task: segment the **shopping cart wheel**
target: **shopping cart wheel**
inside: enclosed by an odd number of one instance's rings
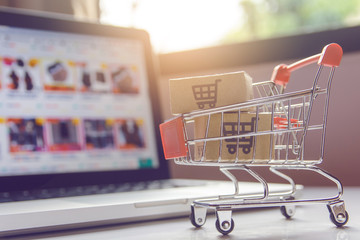
[[[205,224],[206,220],[206,213],[207,209],[203,207],[196,207],[193,205],[191,205],[191,212],[189,217],[191,222],[194,227],[199,228]]]
[[[280,210],[282,214],[282,215],[288,219],[289,219],[295,215],[295,206],[282,206],[281,205]]]
[[[295,206],[282,206],[281,205],[280,210],[282,214],[282,215],[288,219],[289,219],[295,215],[295,208],[296,210]],[[286,197],[285,201],[290,201],[296,199],[292,196],[291,196],[287,198]]]
[[[330,203],[327,205],[330,215],[330,219],[337,227],[341,227],[345,225],[348,221],[349,219],[349,215],[347,211],[345,209],[345,205],[343,201],[341,201],[337,202]]]
[[[348,222],[349,216],[347,211],[345,211],[345,214],[339,214],[335,217],[336,216],[332,213],[330,213],[330,218],[333,223],[338,227],[342,227],[343,226]]]
[[[231,209],[219,209],[216,211],[216,215],[217,219],[215,224],[218,231],[224,235],[226,235],[230,233],[234,228],[234,222],[232,218],[232,213]]]
[[[230,233],[234,228],[234,222],[232,218],[231,221],[232,222],[227,221],[223,221],[220,226],[220,221],[217,219],[215,224],[218,231],[224,235],[226,235]]]

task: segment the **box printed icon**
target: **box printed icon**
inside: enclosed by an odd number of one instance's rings
[[[235,137],[237,135],[254,133],[256,129],[258,133],[271,130],[271,114],[259,114],[258,119],[256,119],[256,114],[241,112],[239,117],[238,112],[225,112],[223,116],[223,123],[221,126],[221,114],[214,114],[210,117],[208,130],[207,128],[208,116],[195,118],[194,126],[195,130],[195,139],[204,139],[205,137],[208,139],[219,137],[221,137],[221,131],[224,136],[235,136],[232,138],[227,138],[223,140],[214,140],[202,141],[195,144],[195,160],[199,160],[203,157],[205,157],[206,161],[217,161],[221,156],[221,161],[234,161],[237,156],[239,160],[248,160],[253,159],[254,150],[255,152],[255,159],[260,160],[270,159],[270,151],[274,154],[275,153],[269,149],[274,148],[274,146],[270,147],[271,141],[270,142],[271,134],[266,134],[257,136],[251,135],[252,136]]]
[[[242,122],[244,121],[238,122],[224,122],[223,127],[224,136],[229,136],[250,133],[255,131],[255,129],[256,117],[252,117],[250,122]],[[225,139],[226,145],[230,154],[235,154],[237,150],[237,144],[240,152],[241,149],[243,153],[246,154],[250,153],[251,149],[253,146],[254,136],[252,135],[253,136],[243,137],[239,138]]]
[[[206,104],[208,104],[210,108],[214,108],[216,106],[217,94],[217,84],[222,80],[220,79],[216,79],[214,84],[210,84],[196,85],[192,86],[194,97],[197,103],[199,108],[202,109],[204,108]]]
[[[197,110],[219,107],[244,102],[253,98],[252,80],[250,76],[243,71],[237,72],[204,76],[192,77],[186,78],[170,79],[169,83],[170,93],[170,102],[172,114],[179,114],[191,112]]]

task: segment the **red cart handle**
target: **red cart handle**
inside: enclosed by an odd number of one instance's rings
[[[335,43],[331,43],[324,47],[321,53],[307,58],[294,63],[290,65],[282,64],[279,65],[274,68],[271,80],[275,83],[284,87],[288,84],[290,78],[291,72],[308,65],[317,61],[317,64],[329,67],[336,67],[340,65],[341,60],[343,53],[341,46]]]

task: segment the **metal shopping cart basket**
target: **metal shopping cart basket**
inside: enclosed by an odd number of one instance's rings
[[[281,212],[287,219],[295,214],[295,206],[318,203],[327,204],[331,221],[338,227],[345,225],[349,217],[342,199],[343,189],[341,182],[335,177],[316,166],[323,161],[325,141],[325,136],[331,84],[335,69],[340,63],[342,56],[342,49],[337,43],[326,45],[321,53],[302,60],[290,65],[280,65],[275,67],[271,80],[253,84],[254,91],[258,96],[252,100],[237,104],[209,109],[195,111],[180,115],[161,124],[160,128],[164,151],[166,159],[173,159],[178,164],[197,166],[217,166],[234,184],[234,194],[208,199],[200,199],[192,202],[190,220],[195,227],[201,227],[206,221],[207,209],[214,209],[217,217],[216,227],[219,232],[225,235],[231,232],[235,226],[232,217],[232,211],[236,209],[258,207],[280,207]],[[330,197],[311,199],[295,199],[296,187],[293,179],[284,174],[282,170],[306,170],[314,172],[335,183],[339,194]],[[289,80],[291,72],[315,62],[319,65],[312,87],[309,89],[285,93],[285,89]],[[238,180],[231,171],[243,170],[260,182],[263,188],[263,193],[256,195],[240,195]],[[269,167],[269,170],[291,184],[291,190],[284,192],[275,192],[269,191],[269,185],[266,180],[254,171],[254,167]],[[318,139],[319,151],[316,157],[312,155],[308,156],[305,150],[308,142],[313,145],[314,139]],[[329,71],[328,78],[322,76],[321,71]],[[199,129],[204,131],[200,136],[195,134]]]

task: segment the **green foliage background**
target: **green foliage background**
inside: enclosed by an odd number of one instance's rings
[[[229,43],[276,36],[289,35],[335,28],[359,24],[360,22],[360,0],[241,0],[238,5],[242,9],[244,18],[239,20],[240,23],[238,27],[227,34],[221,41],[221,43]]]

